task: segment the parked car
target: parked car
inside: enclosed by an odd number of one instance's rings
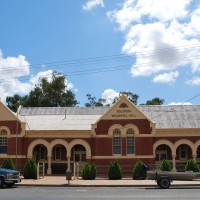
[[[2,168],[0,168],[0,188],[2,188],[5,184],[7,187],[11,187],[16,183],[22,182],[21,181],[20,176],[20,172],[15,170],[8,169]]]

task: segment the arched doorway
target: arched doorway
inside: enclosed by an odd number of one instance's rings
[[[54,174],[65,174],[67,169],[67,158],[66,156],[67,152],[65,146],[64,146],[60,144],[55,144],[57,145],[53,146],[52,151],[52,159],[51,166],[53,175]]]
[[[176,165],[177,171],[184,171],[185,166],[188,160],[191,159],[192,159],[192,151],[189,145],[185,144],[180,144],[182,145],[179,145],[176,151]]]
[[[166,160],[172,160],[172,154],[171,150],[169,146],[165,144],[161,144],[163,145],[160,145],[156,148],[155,153],[156,157],[156,161],[161,161],[165,159]]]
[[[171,149],[168,145],[164,144],[160,144],[162,145],[157,146],[155,150],[155,169],[160,169],[160,166],[163,160],[168,160],[171,164],[172,166],[172,153]]]
[[[79,144],[75,145],[72,149],[72,156],[73,162],[86,162],[86,150],[84,146]]]
[[[47,148],[46,146],[42,144],[39,144],[35,146],[33,150],[33,159],[34,159],[36,163],[41,162],[46,162],[47,160]]]

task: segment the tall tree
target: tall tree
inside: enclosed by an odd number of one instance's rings
[[[8,97],[6,98],[7,106],[14,111],[16,111],[18,106],[21,104],[22,106],[31,107],[60,107],[58,106],[64,107],[62,106],[71,107],[76,106],[79,102],[75,99],[75,95],[71,90],[67,90],[67,85],[65,85],[65,76],[57,72],[53,72],[52,75],[52,81],[47,81],[49,80],[45,77],[41,78],[39,82],[32,91],[31,90],[28,96],[22,97],[21,96],[16,94],[12,97]]]
[[[98,101],[96,101],[96,97],[92,97],[92,95],[90,94],[85,95],[87,96],[89,102],[85,103],[85,107],[103,107],[104,105],[105,100],[100,98]]]
[[[157,97],[156,97],[151,100],[146,101],[146,103],[142,105],[163,105],[165,101],[164,99],[161,99]]]
[[[119,93],[124,94],[127,96],[127,97],[133,104],[137,105],[137,102],[139,98],[139,95],[133,93],[129,91],[124,91]],[[116,97],[113,102],[114,103],[120,98],[118,97]]]

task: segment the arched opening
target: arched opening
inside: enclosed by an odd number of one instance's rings
[[[171,148],[167,145],[166,144],[162,144],[158,146],[157,146],[155,150],[155,169],[159,169],[161,164],[164,159],[169,161],[172,165],[172,152]]]
[[[73,145],[72,152],[72,158],[74,162],[86,162],[86,150],[84,146],[79,144],[78,144],[74,146]]]
[[[65,174],[67,167],[67,156],[66,158],[67,152],[65,146],[64,146],[60,144],[55,144],[57,145],[53,146],[52,151],[52,165],[51,163],[52,173],[55,174]]]
[[[47,150],[46,146],[42,144],[39,144],[35,146],[33,150],[33,159],[34,159],[36,163],[41,162],[46,162],[47,160]]]
[[[192,151],[189,145],[185,144],[180,144],[182,145],[179,145],[176,151],[176,165],[177,171],[184,171],[185,166],[187,162],[187,160],[192,159]]]
[[[161,161],[165,159],[166,160],[172,160],[172,154],[171,150],[169,146],[165,144],[161,144],[163,145],[160,145],[156,148],[155,153],[156,157],[155,160],[157,161]]]

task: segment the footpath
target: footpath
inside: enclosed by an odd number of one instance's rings
[[[65,176],[45,176],[44,178],[36,179],[25,179],[21,177],[22,178],[21,182],[16,184],[16,185],[21,186],[43,186],[62,187],[62,186],[77,187],[84,186],[93,187],[97,186],[102,187],[149,187],[157,187],[157,183],[155,181],[149,180],[134,180],[130,179],[114,180],[102,179],[98,178],[95,180],[82,180],[81,178],[75,179],[74,180],[72,176],[72,180],[68,182]],[[197,180],[193,181],[173,181],[170,186],[200,186],[200,180]]]

